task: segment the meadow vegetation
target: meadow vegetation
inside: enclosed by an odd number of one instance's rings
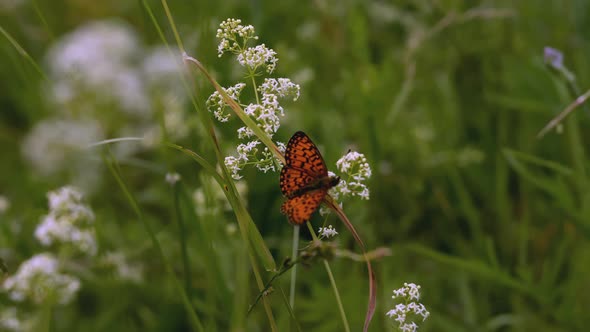
[[[371,313],[370,331],[584,331],[589,322],[590,247],[590,183],[588,179],[590,108],[585,102],[590,84],[590,1],[312,1],[149,1],[115,2],[0,0],[0,331],[361,331]],[[286,144],[296,131],[303,131],[316,143],[329,169],[342,180],[310,222],[295,228],[280,211],[285,200],[278,185]],[[570,104],[572,112],[539,136],[539,132]],[[370,289],[376,290],[374,309],[370,304]]]

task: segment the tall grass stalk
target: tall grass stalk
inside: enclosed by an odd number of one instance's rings
[[[344,328],[346,332],[350,332],[350,327],[347,318],[340,295],[339,291],[331,269],[329,263],[327,259],[323,258],[323,263],[329,278],[336,300],[341,317]],[[310,222],[307,222],[306,224],[312,236],[314,241],[320,241],[315,232]]]
[[[296,285],[297,269],[296,263],[292,268],[291,273],[290,287],[289,300],[289,306],[294,310],[295,296]],[[296,224],[293,228],[293,233],[292,252],[291,256],[292,260],[296,260],[298,255],[299,240],[300,226]]]
[[[218,140],[215,133],[211,119],[207,113],[199,105],[192,94],[189,94],[191,99],[192,104],[207,131],[210,145],[213,149],[217,158],[217,162],[221,169],[221,187],[229,202],[236,216],[238,223],[241,235],[244,241],[250,262],[259,290],[264,289],[264,283],[255,257],[253,253],[254,251],[263,262],[266,269],[276,270],[276,265],[257,228],[245,207],[244,202],[239,196],[230,174],[224,164],[224,158],[221,152]],[[161,1],[170,25],[174,33],[179,50],[184,54],[184,48],[166,1]],[[262,301],[272,331],[278,331],[277,326],[268,300],[264,297]],[[168,45],[155,18],[151,9],[147,2],[143,1],[144,6],[148,12],[161,37],[163,42]],[[187,78],[182,72],[180,76],[187,91],[191,91]]]
[[[166,257],[162,248],[150,224],[143,218],[143,214],[137,202],[122,178],[120,169],[116,160],[107,147],[106,155],[103,155],[103,159],[124,194],[139,220],[151,239],[153,245],[165,266],[167,272],[181,298],[190,320],[192,327],[197,331],[204,332],[203,326],[200,320],[192,306],[185,289],[182,287],[175,274],[170,263]]]

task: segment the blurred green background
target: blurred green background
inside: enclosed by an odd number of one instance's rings
[[[255,27],[261,41],[278,53],[279,61],[275,77],[288,77],[302,86],[300,100],[284,104],[286,114],[277,138],[284,142],[297,130],[304,130],[318,145],[330,168],[350,147],[366,155],[373,170],[370,201],[346,201],[344,209],[369,248],[387,247],[392,255],[374,261],[378,288],[377,307],[370,331],[396,331],[396,323],[384,314],[395,305],[391,291],[410,281],[421,285],[423,303],[431,313],[420,331],[584,331],[589,324],[590,276],[590,195],[588,175],[588,111],[583,108],[568,117],[560,131],[536,139],[539,130],[578,96],[590,85],[590,2],[586,1],[255,1],[170,1],[168,5],[188,54],[198,58],[223,86],[234,85],[244,74],[231,56],[217,57],[216,28],[226,18],[239,18]],[[11,276],[23,260],[46,250],[32,235],[47,210],[47,192],[68,184],[77,185],[95,214],[98,253],[94,258],[72,257],[67,270],[79,277],[82,285],[73,302],[51,308],[46,331],[190,331],[187,315],[157,252],[102,158],[103,148],[76,150],[69,145],[137,135],[147,139],[111,145],[111,152],[120,163],[122,177],[138,201],[146,221],[152,225],[179,280],[185,281],[190,300],[206,331],[271,331],[261,303],[245,318],[245,311],[258,293],[233,214],[213,181],[186,155],[157,145],[164,116],[170,141],[187,147],[215,163],[213,150],[206,144],[204,131],[179,79],[157,59],[163,44],[143,1],[62,1],[0,0],[0,192],[5,206],[0,212],[0,255]],[[249,211],[278,264],[290,254],[292,228],[278,210],[282,201],[276,173],[263,174],[252,169],[245,171],[242,187]],[[326,272],[321,264],[299,268],[295,314],[303,331],[343,331],[342,324]],[[331,264],[352,331],[361,330],[368,293],[366,266],[338,257]],[[100,260],[108,252],[122,253],[141,276],[129,280],[105,269]],[[47,308],[14,301],[4,291],[0,295],[0,311],[16,308],[21,320],[47,316]],[[563,63],[576,77],[574,86],[549,68],[543,56],[546,45],[563,51]],[[237,120],[225,125],[215,122],[224,152],[235,153]],[[269,298],[281,332],[289,329],[289,316],[278,288]],[[169,44],[177,48],[161,2],[147,1]],[[358,252],[356,244],[334,216],[327,221],[339,229],[338,246]],[[192,72],[199,84],[193,95],[201,106],[214,89]],[[183,179],[176,192],[163,180],[167,170],[179,173]],[[288,274],[278,284],[288,293]],[[84,67],[68,70],[65,65],[72,62]],[[317,229],[322,219],[316,215],[312,220]],[[177,224],[179,210],[185,225]],[[180,238],[187,241],[185,254]],[[311,237],[302,229],[303,240]]]

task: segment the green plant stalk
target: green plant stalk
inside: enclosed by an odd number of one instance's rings
[[[249,73],[248,77],[252,78],[251,79],[254,92],[257,104],[260,104],[259,94],[258,92],[256,83],[255,78],[255,73],[250,69],[252,68],[248,67]]]
[[[40,8],[39,9],[38,1],[34,0],[36,1],[33,1],[33,6],[36,14],[39,18],[43,25],[48,35],[50,40],[52,41],[55,39],[54,35],[49,26]]]
[[[225,185],[226,183],[233,182],[230,175],[225,166],[223,157],[221,153],[211,120],[207,114],[201,109],[193,96],[192,91],[189,87],[188,81],[184,74],[179,72],[183,85],[188,92],[192,103],[209,135],[207,135],[212,145],[221,169],[224,174],[221,185],[224,192],[228,195]],[[276,264],[255,225],[252,221],[249,225],[248,230],[249,238],[245,238],[245,240],[249,239],[252,242],[258,256],[263,262],[266,269],[272,270],[276,270]],[[165,10],[171,27],[174,32],[177,44],[181,52],[185,54],[183,45],[177,31],[173,18],[168,9],[166,1],[162,1]],[[157,30],[160,37],[170,53],[172,53],[165,37],[155,18],[151,9],[145,0],[143,0],[143,4]],[[214,80],[210,76],[206,70],[201,66],[199,62],[193,59],[200,67],[207,77],[212,83],[216,89],[220,89],[224,92]],[[232,184],[233,189],[231,195],[239,195]],[[242,229],[244,227],[238,218],[238,223]],[[262,131],[257,126],[253,130]],[[226,93],[225,97],[229,98]],[[266,140],[270,140],[267,136]],[[252,123],[254,121],[249,119]]]
[[[585,156],[583,140],[579,128],[579,124],[575,116],[570,116],[566,121],[567,128],[566,132],[567,146],[569,150],[574,170],[576,174],[576,180],[574,183],[579,198],[580,208],[583,214],[586,215],[588,206],[587,201],[588,194],[587,187],[588,182],[585,164]],[[588,92],[578,98],[572,93],[575,93],[569,85],[564,86],[563,82],[555,82],[556,88],[561,98],[566,101],[572,98],[576,98],[575,105],[583,105],[583,103],[588,97]],[[561,113],[564,114],[568,114],[567,109]],[[566,82],[572,82],[570,79]],[[573,106],[569,105],[568,109]]]
[[[281,296],[290,315],[292,319],[292,321],[296,328],[298,332],[301,332],[301,328],[295,316],[293,308],[292,308],[288,302],[288,300],[282,287],[278,286]],[[294,325],[290,325],[291,328]]]
[[[585,164],[585,157],[584,146],[578,123],[575,116],[566,120],[568,130],[566,130],[566,134],[574,169],[577,175],[575,183],[580,200],[581,211],[585,216],[588,212],[587,208],[588,198],[588,182]]]
[[[338,290],[337,285],[332,272],[329,264],[327,260],[323,259],[324,266],[326,270],[332,287],[334,292],[339,311],[343,322],[344,328],[346,332],[350,332],[350,329],[346,314],[344,310],[343,304]],[[309,220],[306,224],[312,236],[314,241],[320,241],[315,232]]]
[[[480,261],[468,260],[440,253],[420,245],[413,244],[404,247],[403,249],[406,249],[423,256],[428,257],[433,260],[449,266],[483,278],[494,282],[499,285],[507,287],[516,291],[524,293],[540,303],[544,302],[543,294],[542,294],[535,288],[526,282],[524,282],[514,278],[505,272],[491,268]]]
[[[39,74],[43,79],[43,80],[48,81],[47,77],[41,68],[29,54],[18,43],[5,29],[0,26],[0,34],[4,35],[5,38],[10,42],[17,52],[25,58]]]
[[[219,164],[224,175],[220,178],[216,178],[220,183],[222,189],[229,201],[237,218],[240,231],[248,251],[253,250],[249,243],[251,241],[258,255],[263,261],[267,269],[276,269],[276,265],[260,234],[239,197],[230,175],[224,164],[220,149],[215,134],[211,120],[199,107],[191,92],[191,103],[192,103],[209,134],[207,136],[212,144]],[[173,18],[168,8],[166,1],[161,1],[176,39],[177,44],[180,50],[184,53],[184,48],[181,40],[178,34]],[[151,9],[145,0],[143,3],[161,38],[171,52],[164,36],[155,18]],[[259,289],[262,289],[263,285],[262,279],[253,255],[249,254],[251,264]],[[276,332],[276,324],[271,310],[267,300],[263,299],[265,309],[272,329]],[[187,80],[183,74],[180,74],[184,86],[187,91],[191,91]]]
[[[290,287],[289,302],[289,306],[294,310],[295,294],[296,282],[297,272],[296,274],[297,266],[293,265],[291,273]],[[297,259],[298,248],[299,244],[299,238],[300,228],[298,224],[293,227],[293,233],[292,252],[291,256],[293,260]]]
[[[481,227],[481,221],[474,203],[466,188],[464,181],[456,168],[448,167],[449,178],[458,196],[461,203],[460,206],[464,213],[468,222],[471,234],[476,243],[483,244],[482,238],[483,239]]]
[[[247,297],[249,286],[250,273],[236,273],[235,279],[236,287],[233,298],[233,308],[231,318],[231,322],[230,331],[235,332],[242,332],[245,325],[246,316],[244,313],[244,308],[248,308],[248,301]],[[239,256],[235,261],[236,267],[236,271],[247,271],[248,269],[247,256],[246,258],[247,253],[240,248],[236,251]]]
[[[223,157],[220,150],[210,118],[197,106],[193,98],[191,98],[203,122],[208,130],[215,148],[215,152],[221,169],[223,173],[224,184],[222,188],[237,218],[240,232],[246,244],[247,250],[251,250],[251,244],[256,250],[256,252],[263,261],[267,269],[276,270],[276,264],[264,242],[251,217],[247,211],[244,203],[240,198],[234,183],[229,172],[225,166]],[[249,254],[255,277],[259,290],[264,289],[264,284],[253,255]],[[263,302],[268,319],[272,329],[276,331],[277,329],[273,314],[267,299],[264,297]],[[197,63],[199,67],[206,75],[220,93],[225,94],[225,98],[229,98],[217,83],[210,76],[207,72],[196,59],[192,59]],[[243,115],[253,123],[256,129],[260,130],[247,115]],[[269,140],[271,138],[265,137]]]
[[[167,272],[169,274],[176,289],[180,295],[184,306],[190,319],[191,324],[196,331],[205,332],[201,322],[193,308],[187,294],[176,277],[172,268],[164,253],[164,252],[154,232],[149,223],[145,220],[137,202],[120,175],[121,173],[116,161],[109,150],[108,152],[110,158],[103,156],[103,158],[108,167],[138,218],[151,239],[152,244],[158,253],[163,262]]]
[[[284,164],[285,160],[283,155],[280,151],[277,146],[267,134],[259,127],[256,124],[243,110],[239,104],[229,96],[198,60],[185,54],[184,58],[186,62],[191,62],[198,68],[200,72],[204,74],[209,81],[220,94],[225,102],[235,113],[245,125],[251,129],[261,142],[269,148],[277,159],[278,159]]]
[[[192,275],[189,260],[186,237],[187,233],[184,221],[182,212],[180,207],[179,194],[179,182],[172,185],[173,202],[174,208],[174,218],[178,222],[178,227],[180,242],[181,255],[184,269],[185,283],[185,290],[188,294],[191,290],[191,285]]]

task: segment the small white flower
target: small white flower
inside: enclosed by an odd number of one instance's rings
[[[165,177],[166,181],[167,182],[171,185],[173,185],[179,181],[180,181],[181,177],[178,173],[174,172],[172,173],[167,173]]]
[[[117,20],[104,20],[85,24],[72,32],[60,38],[50,49],[47,56],[51,81],[55,86],[52,96],[57,103],[63,106],[58,109],[69,110],[69,105],[96,107],[88,102],[103,100],[111,106],[116,105],[129,114],[142,115],[149,115],[150,109],[149,98],[139,71],[134,68],[135,57],[139,56],[141,48],[136,32],[129,25]]]
[[[248,160],[250,155],[254,155],[258,151],[256,147],[260,142],[256,140],[254,140],[244,144],[239,144],[237,148],[238,158],[239,159],[243,161],[247,161]]]
[[[225,164],[229,171],[230,170],[232,174],[232,178],[235,180],[239,180],[243,177],[238,173],[241,171],[240,160],[237,158],[233,156],[229,156],[225,158],[224,162]]]
[[[338,160],[336,164],[338,169],[343,173],[347,173],[354,174],[360,177],[359,179],[366,179],[370,178],[372,173],[370,166],[367,161],[366,157],[362,154],[355,151],[350,151],[344,156]]]
[[[0,314],[0,331],[12,331],[17,332],[26,330],[24,327],[22,322],[18,315],[17,308],[11,307],[3,310]]]
[[[339,171],[347,175],[342,177],[342,178],[338,185],[330,190],[330,194],[334,196],[337,199],[349,196],[353,197],[356,196],[368,200],[370,197],[369,189],[364,182],[368,180],[371,177],[372,173],[371,169],[364,155],[355,151],[351,151],[337,161],[336,165]]]
[[[286,78],[265,78],[264,82],[258,88],[254,83],[256,102],[245,105],[247,103],[240,103],[239,97],[246,84],[240,83],[225,90],[232,99],[242,106],[245,114],[254,121],[255,125],[272,138],[280,127],[280,121],[285,112],[279,102],[279,98],[291,98],[295,100],[299,97],[300,87]],[[251,47],[247,46],[249,40],[259,38],[255,34],[254,26],[242,24],[241,20],[229,18],[221,23],[216,36],[220,41],[218,48],[218,55],[228,52],[236,54],[239,65],[247,67],[249,74],[261,75],[263,70],[270,74],[275,70],[278,60],[276,52],[262,44]],[[258,141],[253,129],[243,125],[237,131],[238,139],[248,141],[237,145],[237,155],[226,157],[224,163],[231,172],[234,179],[241,179],[240,171],[248,164],[263,172],[276,171],[281,163],[267,147],[260,148],[261,142]],[[224,112],[227,105],[219,93],[215,92],[207,99],[207,108],[219,122],[227,122],[231,115]],[[284,143],[276,142],[279,149],[284,152],[285,148]]]
[[[248,40],[253,39],[255,40],[259,38],[255,34],[255,28],[251,25],[242,25],[240,19],[234,19],[230,18],[222,22],[219,29],[217,31],[216,37],[220,39],[220,42],[218,46],[218,56],[221,57],[226,52],[239,53],[242,46],[246,44]]]
[[[0,195],[0,214],[3,214],[10,206],[10,201],[5,197],[6,196]]]
[[[72,120],[52,119],[50,118],[37,123],[24,139],[22,146],[22,152],[25,157],[33,166],[37,171],[44,175],[51,175],[59,171],[68,167],[86,165],[79,158],[80,151],[86,148],[88,144],[96,142],[104,138],[104,134],[99,122],[91,119],[83,120]],[[89,171],[94,171],[91,167]]]
[[[386,315],[398,322],[399,326],[398,327],[400,331],[410,331],[414,332],[418,329],[418,325],[414,321],[406,322],[409,314],[412,319],[418,316],[422,317],[422,321],[426,320],[430,313],[429,313],[424,305],[414,301],[419,301],[420,295],[420,286],[413,283],[404,283],[403,287],[393,291],[394,295],[391,297],[394,299],[401,299],[406,302],[396,304],[395,308],[387,312]]]
[[[71,186],[66,186],[48,193],[49,207],[49,213],[43,217],[41,222],[37,227],[35,231],[35,236],[43,246],[49,246],[55,243],[65,243],[70,244],[82,252],[91,255],[95,255],[97,251],[97,246],[93,224],[95,218],[94,214],[90,208],[82,203],[83,196],[81,192]]]
[[[332,226],[332,225],[327,226],[329,227],[320,227],[318,232],[319,232],[321,238],[328,238],[336,236],[338,233]]]
[[[226,225],[226,229],[225,230],[228,235],[233,235],[237,232],[238,228],[236,224],[236,223],[231,222]]]
[[[22,263],[18,269],[15,275],[10,277],[5,280],[3,286],[8,292],[11,298],[15,301],[23,301],[27,298],[37,304],[41,304],[50,296],[55,296],[58,303],[63,304],[69,303],[80,288],[80,282],[77,278],[67,275],[59,273],[59,262],[51,253],[43,253],[37,255]]]
[[[244,139],[252,137],[255,135],[253,131],[249,128],[244,126],[244,127],[239,128],[237,132],[238,132],[238,138],[240,139]]]
[[[210,112],[213,111],[215,117],[218,121],[223,122],[227,122],[232,114],[227,113],[223,113],[227,105],[223,98],[218,91],[215,91],[206,101],[207,108]],[[229,97],[237,102],[239,102],[240,95],[246,84],[242,83],[239,83],[231,87],[223,88]]]
[[[260,85],[258,89],[261,93],[266,94],[271,94],[276,95],[282,98],[287,97],[292,97],[294,102],[298,99],[300,95],[300,86],[292,82],[287,78],[277,78],[279,79],[271,78],[266,78],[264,82]]]
[[[400,331],[405,332],[414,332],[417,330],[418,326],[413,322],[409,323],[407,323],[400,325]]]
[[[280,152],[284,154],[286,150],[286,144],[282,142],[278,142],[277,140],[276,144]]]
[[[261,44],[242,51],[237,58],[238,62],[243,66],[250,68],[250,70],[254,72],[261,67],[265,67],[265,69],[268,73],[272,73],[276,67],[278,59],[274,50],[268,48],[263,44]]]
[[[120,279],[135,282],[141,282],[143,278],[143,272],[141,266],[136,264],[134,265],[130,264],[124,254],[120,252],[109,252],[105,254],[103,259],[106,266],[113,268],[116,274]]]

